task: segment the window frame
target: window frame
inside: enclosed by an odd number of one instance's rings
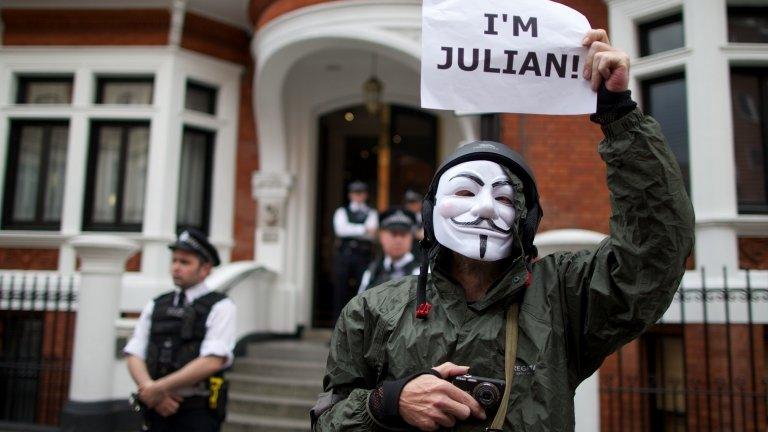
[[[126,131],[131,127],[146,126],[151,134],[151,121],[142,119],[122,120],[111,120],[91,119],[89,131],[88,153],[86,170],[83,215],[82,227],[83,231],[128,232],[143,232],[143,221],[139,223],[126,223],[122,222],[125,191],[128,145],[128,135]],[[118,179],[115,216],[113,223],[93,222],[96,168],[98,160],[98,148],[99,140],[98,131],[100,127],[116,127],[121,127],[120,148],[120,158],[118,166]],[[146,205],[148,182],[143,193],[144,207]],[[148,148],[150,143],[151,138],[148,138]],[[149,152],[146,158],[149,162]]]
[[[179,153],[179,159],[183,155],[184,135],[187,131],[205,134],[206,138],[205,162],[204,173],[205,179],[203,188],[202,215],[202,226],[195,226],[187,224],[180,224],[179,219],[178,198],[180,194],[181,186],[181,176],[179,173],[177,184],[177,206],[175,220],[177,232],[181,232],[184,228],[191,227],[199,229],[209,236],[211,213],[212,194],[213,186],[213,170],[215,150],[216,135],[217,131],[194,126],[185,123],[182,127],[182,138],[181,147]],[[179,171],[183,168],[179,164]]]
[[[138,106],[150,106],[154,104],[155,100],[155,75],[131,75],[127,76],[123,75],[95,75],[94,78],[95,92],[94,105],[101,105]],[[110,83],[146,83],[150,84],[152,89],[149,104],[115,104],[103,102],[105,84],[109,84]]]
[[[217,87],[191,79],[187,79],[184,94],[184,109],[188,111],[212,116],[216,116],[217,106],[217,101],[219,90]],[[201,90],[208,93],[212,96],[210,100],[206,111],[200,111],[188,108],[186,105],[190,87],[196,90]]]
[[[687,77],[685,69],[678,71],[665,74],[645,79],[640,79],[638,82],[640,88],[641,98],[641,106],[644,111],[653,117],[653,113],[650,112],[649,101],[651,100],[650,93],[650,87],[653,85],[682,79],[686,87],[686,97],[688,92],[687,85]],[[686,136],[687,140],[686,145],[689,156],[687,178],[683,179],[686,186],[686,190],[690,194],[693,187],[693,181],[691,177],[691,171],[690,154],[691,150],[690,135],[690,124],[688,124],[688,119],[686,114]],[[683,101],[686,107],[686,113],[688,113],[688,97]]]
[[[672,14],[664,16],[660,18],[645,22],[639,23],[637,26],[637,32],[639,55],[641,58],[663,53],[671,50],[654,53],[649,52],[649,43],[648,36],[649,32],[655,29],[679,21],[684,27],[684,17],[682,11],[679,11]],[[677,49],[685,47],[685,33],[683,30],[683,45]]]
[[[61,229],[61,217],[56,221],[44,221],[43,216],[45,200],[45,192],[49,171],[47,167],[50,161],[51,147],[50,143],[52,126],[66,126],[68,137],[70,123],[68,119],[55,118],[53,119],[10,119],[10,125],[8,139],[8,152],[6,158],[6,165],[2,217],[2,229],[15,230],[35,230],[56,231]],[[13,220],[16,187],[17,183],[18,163],[21,148],[21,129],[27,125],[38,125],[47,126],[44,130],[40,169],[36,195],[35,220],[31,222],[17,222]]]
[[[744,205],[739,202],[738,189],[736,195],[737,211],[739,215],[764,215],[768,214],[768,67],[754,66],[756,67],[742,66],[730,66],[730,79],[732,79],[734,73],[748,74],[759,77],[759,82],[761,89],[759,96],[761,126],[763,153],[764,187],[766,204],[762,205]],[[733,139],[734,151],[737,144],[734,130],[734,135]],[[733,98],[732,92],[730,97]]]
[[[43,75],[33,74],[16,74],[16,96],[14,100],[16,105],[59,105],[63,106],[72,105],[74,93],[74,75],[70,74],[47,74]],[[37,104],[23,101],[28,97],[27,91],[28,92],[27,84],[36,82],[63,83],[70,84],[69,101],[65,103]]]

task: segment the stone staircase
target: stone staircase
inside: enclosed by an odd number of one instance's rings
[[[309,410],[315,404],[318,393],[322,391],[322,382],[328,350],[328,343],[330,332],[312,332],[301,340],[272,341],[250,344],[247,348],[247,356],[236,359],[232,370],[227,375],[230,385],[228,410],[226,422],[223,427],[223,432],[306,432],[310,430]]]

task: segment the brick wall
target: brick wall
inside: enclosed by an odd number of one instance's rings
[[[544,215],[540,231],[565,228],[578,228],[607,233],[610,210],[604,165],[597,152],[597,145],[603,136],[599,127],[591,123],[586,116],[569,116],[565,117],[534,115],[517,115],[507,114],[502,116],[501,140],[524,155],[535,173]]]
[[[0,248],[0,269],[7,270],[15,269],[34,270],[57,270],[59,257],[59,249],[44,249]]]
[[[738,239],[739,257],[739,262],[740,268],[747,269],[755,269],[768,270],[768,238],[753,238],[743,237]]]
[[[249,48],[250,36],[246,31],[191,12],[185,15],[184,26],[180,45],[184,48],[224,60],[246,65],[250,62],[250,52]]]
[[[252,62],[247,68],[242,78],[239,117],[239,125],[237,151],[236,184],[234,224],[234,237],[235,241],[231,256],[232,261],[243,260],[252,260],[254,256],[254,241],[256,225],[256,203],[252,195],[251,180],[253,172],[257,170],[259,166],[258,150],[255,121],[253,109],[253,67]]]
[[[167,9],[90,10],[82,9],[57,10],[39,9],[3,9],[0,13],[3,24],[3,45],[163,45],[167,43],[170,14]]]
[[[666,397],[657,396],[656,403],[676,407],[691,431],[718,430],[764,431],[766,426],[765,378],[766,334],[764,325],[753,325],[751,333],[748,325],[734,323],[728,327],[722,324],[687,324],[683,326],[654,326],[649,332],[659,334],[676,329],[684,340],[685,382],[663,382],[664,378],[657,374],[653,382],[648,372],[649,362],[654,361],[648,353],[646,336],[633,341],[606,359],[600,369],[601,432],[642,432],[653,430],[650,421],[650,411],[654,408],[651,396],[661,387],[667,388]],[[681,358],[666,358],[667,362],[683,362]]]
[[[607,233],[610,208],[605,177],[605,167],[597,152],[597,146],[603,135],[598,126],[591,123],[587,116],[556,116],[504,114],[502,118],[501,140],[522,153],[535,173],[544,213],[540,232],[554,229],[578,228]],[[581,12],[586,16],[594,28],[607,28],[607,10],[603,1],[587,0],[564,0],[560,2]]]

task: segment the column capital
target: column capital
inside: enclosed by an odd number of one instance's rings
[[[252,178],[252,190],[253,198],[257,200],[286,200],[293,184],[293,176],[284,172],[254,171]]]
[[[120,274],[124,271],[125,261],[139,249],[138,243],[120,236],[104,234],[91,234],[76,236],[67,243],[74,248],[77,254],[81,259],[81,272],[99,273]]]

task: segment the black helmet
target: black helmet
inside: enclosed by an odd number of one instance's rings
[[[443,173],[452,167],[467,161],[480,160],[487,160],[495,162],[508,169],[522,181],[527,213],[519,222],[519,232],[524,254],[528,262],[537,256],[537,250],[533,243],[543,212],[540,205],[538,191],[533,173],[521,155],[503,144],[491,141],[474,141],[460,147],[443,162],[436,172],[423,201],[422,216],[424,228],[424,239],[420,242],[424,253],[417,294],[417,317],[425,319],[431,307],[426,301],[426,280],[431,253],[438,245],[435,237],[432,218],[436,192],[439,180]]]

